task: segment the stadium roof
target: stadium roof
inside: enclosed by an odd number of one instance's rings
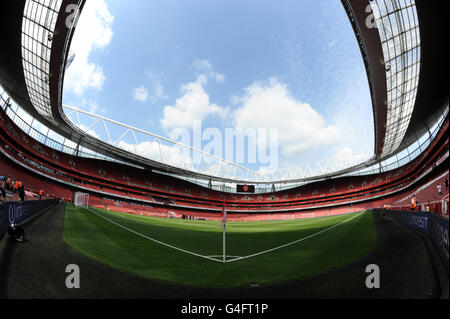
[[[374,0],[368,1],[342,0],[357,35],[365,62],[372,94],[375,128],[375,153],[378,158],[383,158],[400,151],[407,147],[430,128],[438,119],[437,114],[448,105],[448,81],[443,70],[448,68],[448,42],[442,39],[448,38],[448,1],[436,1],[431,5],[426,1],[398,1]],[[368,5],[370,5],[379,28],[369,28],[371,21],[368,17]]]
[[[425,133],[437,122],[444,109],[448,107],[448,25],[448,1],[444,0],[430,2],[425,0],[342,0],[359,43],[367,72],[373,106],[375,137],[374,157],[370,161],[352,168],[371,165],[403,150]],[[0,84],[14,101],[36,119],[56,132],[80,145],[114,158],[174,173],[226,181],[238,181],[232,176],[222,177],[169,165],[156,160],[152,160],[112,146],[108,143],[97,139],[81,130],[68,119],[63,110],[62,99],[64,76],[71,40],[75,30],[75,24],[71,24],[75,7],[81,13],[85,0],[32,0],[15,0],[3,5],[0,15],[0,26],[3,37],[0,53]],[[241,176],[240,181],[247,180]]]

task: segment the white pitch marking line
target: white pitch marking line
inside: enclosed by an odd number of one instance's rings
[[[103,216],[87,208],[87,210],[99,217],[100,217],[106,220],[115,225],[131,232],[144,238],[155,242],[179,251],[199,257],[214,261],[223,263],[223,261],[218,259],[212,258],[205,256],[189,251],[170,245],[152,238],[135,231],[130,229]]]
[[[292,242],[264,251],[246,256],[242,257],[239,257],[232,260],[228,260],[224,262],[227,263],[245,259],[252,257],[254,257],[260,255],[289,246],[300,242],[313,237],[322,233],[326,232],[343,224],[357,217],[359,217],[363,214],[359,214],[357,215],[352,217],[340,223],[318,232],[302,238]]]
[[[202,255],[192,252],[170,245],[147,236],[130,229],[94,212],[87,207],[87,210],[99,217],[103,218],[113,224],[131,232],[144,238],[174,249],[179,251],[199,257],[218,262],[223,263],[227,263],[245,259],[253,257],[267,253],[289,246],[300,242],[313,237],[320,234],[328,231],[346,223],[351,220],[357,217],[359,217],[364,213],[360,213],[340,223],[318,232],[310,235],[289,243],[267,250],[257,253],[249,255],[243,257],[235,256],[228,256],[235,259],[225,261],[217,259],[211,257],[217,256],[221,258],[223,257],[222,255],[206,256]]]
[[[220,258],[218,257],[222,258],[224,256],[222,255],[210,255],[207,257],[216,258]],[[240,258],[243,256],[236,256],[226,255],[226,257],[235,258]]]

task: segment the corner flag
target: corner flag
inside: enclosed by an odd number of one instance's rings
[[[227,219],[227,214],[225,206],[225,202],[223,202],[222,215],[222,228],[225,228]]]
[[[223,201],[222,216],[222,220],[223,238],[223,262],[226,262],[226,243],[225,236],[226,232],[225,228],[227,219],[227,214],[225,205],[225,201]]]

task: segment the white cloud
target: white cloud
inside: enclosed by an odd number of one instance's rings
[[[217,115],[223,117],[227,114],[227,109],[221,107],[215,104],[210,102],[210,98],[203,87],[207,82],[206,76],[201,75],[197,77],[196,82],[192,82],[184,85],[180,88],[183,94],[181,98],[177,99],[175,105],[166,105],[164,108],[164,117],[159,121],[165,130],[169,130],[175,128],[192,128],[193,122],[196,120],[202,120],[211,115]]]
[[[105,112],[105,109],[101,109],[97,102],[85,99],[86,98],[83,98],[81,99],[83,107],[84,108],[88,110],[88,112],[96,114]]]
[[[211,63],[207,60],[195,60],[193,64],[194,68],[199,71],[203,72],[204,73],[200,74],[206,78],[211,78],[218,82],[219,83],[223,83],[225,80],[225,75],[221,73],[213,71],[213,67]]]
[[[364,150],[360,151],[355,151],[351,148],[347,147],[342,147],[344,148],[339,149],[336,153],[335,159],[346,160],[352,163],[353,165],[361,163],[369,159],[371,155],[371,150],[369,149]]]
[[[213,72],[209,75],[213,78],[217,81],[217,82],[222,83],[225,81],[225,75],[217,72]]]
[[[288,155],[299,154],[306,151],[318,148],[335,143],[340,139],[340,131],[334,126],[327,124],[322,116],[308,104],[299,102],[290,96],[287,86],[273,78],[269,80],[267,85],[257,82],[245,89],[245,95],[240,97],[232,97],[233,103],[240,103],[241,107],[235,111],[233,115],[235,127],[244,129],[251,128],[274,128],[278,129],[278,143],[281,148],[283,154]],[[259,145],[263,145],[264,141],[258,141]]]
[[[96,101],[82,97],[80,97],[75,100],[69,100],[66,104],[69,105],[73,106],[75,105],[79,108],[88,112],[96,114],[103,114],[103,115],[107,113],[107,109],[105,108],[100,107],[98,103]]]
[[[168,99],[170,97],[164,93],[164,87],[161,83],[164,77],[164,74],[160,73],[155,73],[150,70],[145,71],[146,75],[150,80],[150,88],[148,91],[149,94],[148,99],[153,103],[155,103],[159,101]]]
[[[336,153],[336,158],[342,158],[351,156],[354,153],[352,149],[347,147],[346,147],[339,149]]]
[[[147,101],[148,96],[148,92],[146,88],[142,85],[140,87],[133,89],[133,98],[138,101],[143,102]]]
[[[162,85],[160,83],[157,83],[153,84],[153,93],[150,98],[151,99],[153,103],[159,100],[164,100],[169,98],[168,96],[163,93],[164,89]]]
[[[195,155],[186,148],[176,145],[161,144],[156,141],[150,142],[151,141],[146,141],[136,144],[131,144],[124,141],[120,141],[117,145],[120,148],[125,150],[156,161],[161,161],[167,164],[186,169],[194,170],[198,169],[203,172],[207,172],[211,174],[215,174],[219,171],[227,176],[232,176],[235,171],[235,167],[231,165],[223,165],[223,163],[211,158],[203,157],[202,156],[200,165],[195,159]]]
[[[65,76],[65,88],[70,91],[78,95],[82,95],[86,90],[91,88],[99,90],[101,89],[105,80],[105,76],[102,67],[89,61],[89,56],[93,50],[104,48],[110,44],[113,35],[112,26],[114,18],[109,11],[105,0],[98,0],[96,1],[87,1],[84,7],[78,23],[71,46],[70,51],[76,54],[75,58],[72,64],[68,69]]]
[[[208,79],[207,75],[203,74],[201,74],[197,76],[196,83],[197,83],[202,86],[206,85],[208,80]]]
[[[196,81],[182,85],[181,89],[183,96],[176,100],[175,105],[166,105],[164,108],[164,115],[160,122],[163,128],[168,132],[177,128],[192,128],[193,121],[202,121],[211,115],[216,115],[225,118],[229,112],[228,108],[224,108],[210,102],[210,97],[206,92],[204,87],[210,78],[220,83],[225,82],[225,75],[214,71],[211,63],[207,60],[196,60],[193,64],[194,68],[202,72],[197,75]],[[158,92],[159,87],[155,87],[155,94],[161,98],[169,98],[162,94],[162,89]]]
[[[212,69],[212,64],[207,60],[197,60],[195,61],[194,61],[193,65],[195,69],[200,70],[207,71]]]
[[[79,103],[72,103],[72,105],[76,105],[80,108],[85,110],[91,113],[98,114],[106,114],[107,111],[106,108],[101,108],[97,102],[92,100],[81,97],[78,102]]]
[[[81,124],[80,129],[90,135],[98,139],[101,139],[99,135],[93,130],[92,129],[88,129],[88,126],[87,126],[83,124]]]
[[[170,146],[158,143],[157,141],[152,142],[146,141],[136,144],[131,144],[122,140],[118,143],[117,147],[125,150],[153,160],[160,161],[179,167],[189,169],[193,169],[192,163],[189,152],[185,148],[181,148],[175,145],[174,146]]]

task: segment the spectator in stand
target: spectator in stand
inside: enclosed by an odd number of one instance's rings
[[[446,191],[450,190],[449,189],[449,185],[448,178],[446,178],[445,183]]]
[[[438,183],[437,186],[437,190],[439,195],[442,195],[442,191],[440,183]]]
[[[5,179],[1,179],[0,182],[0,201],[2,202],[6,201],[6,197],[5,184]]]
[[[413,196],[412,194],[411,199],[411,210],[415,210],[417,205],[416,199],[414,194]]]
[[[19,182],[20,181],[16,180],[14,185],[15,199],[15,200],[19,200]]]
[[[8,185],[8,189],[12,194],[14,190],[13,188],[13,184],[14,182],[13,178],[11,178],[9,183]]]
[[[25,194],[24,185],[21,183],[20,182],[19,191],[18,190],[19,194],[20,201],[23,201],[21,202],[25,201]]]

